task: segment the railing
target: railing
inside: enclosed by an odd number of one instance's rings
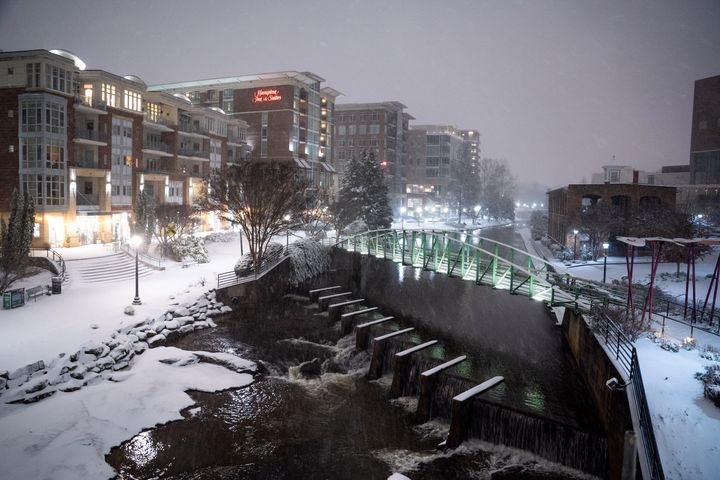
[[[84,194],[80,192],[76,192],[76,204],[79,206],[99,206],[100,202],[99,201],[99,194]]]
[[[606,351],[614,357],[626,378],[625,386],[627,392],[635,429],[639,430],[640,440],[638,450],[643,478],[655,480],[664,480],[664,474],[655,437],[641,373],[637,352],[632,342],[613,321],[604,314],[595,315],[594,327],[599,336],[605,340]]]
[[[57,266],[58,270],[58,275],[64,279],[65,279],[66,275],[66,264],[62,256],[56,251],[49,247],[42,248],[33,247],[31,250],[31,255],[35,256],[39,253],[44,253],[44,256],[49,259]]]
[[[217,275],[217,289],[224,288],[248,282],[253,281],[261,277],[266,273],[274,268],[288,258],[289,254],[287,249],[283,249],[274,254],[263,259],[260,269],[249,274],[240,276],[234,271],[224,272]]]
[[[83,139],[93,141],[107,143],[107,134],[98,132],[97,130],[91,130],[79,128],[76,128],[74,132],[74,137],[79,139]]]
[[[143,147],[143,149],[158,151],[168,153],[170,149],[169,145],[166,144],[162,142],[151,142],[147,141],[149,142],[144,142]]]
[[[119,241],[113,242],[113,250],[116,252],[122,252],[134,258],[137,253],[139,261],[156,270],[164,270],[162,263],[162,258],[155,257],[144,252],[136,251],[138,250],[132,248],[128,243],[123,240]]]
[[[91,168],[96,169],[101,168],[98,159],[94,158],[92,159],[88,159],[81,157],[76,157],[75,162],[75,166],[82,168]]]
[[[75,105],[79,105],[99,110],[106,111],[106,104],[103,102],[95,101],[90,97],[79,95],[74,97],[74,101]]]
[[[200,149],[190,148],[180,148],[178,152],[179,155],[192,157],[209,158],[209,152]]]
[[[178,126],[179,131],[186,133],[191,133],[203,135],[209,135],[209,130],[206,128],[197,125],[180,123]]]
[[[172,122],[168,119],[159,114],[155,115],[152,115],[145,112],[144,117],[144,121],[168,127],[173,127]]]

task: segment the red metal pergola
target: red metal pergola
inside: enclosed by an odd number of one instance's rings
[[[692,294],[691,323],[695,323],[697,319],[695,261],[696,263],[698,245],[720,245],[720,238],[697,238],[689,239],[679,238],[647,237],[643,238],[633,237],[617,237],[618,241],[626,244],[626,262],[628,277],[627,302],[627,310],[631,311],[635,308],[633,298],[633,280],[635,251],[639,247],[649,247],[651,251],[651,266],[649,290],[643,308],[641,321],[645,321],[645,314],[648,313],[648,320],[652,322],[652,311],[653,305],[652,301],[654,285],[663,245],[672,244],[685,246],[687,250],[687,270],[685,290],[684,313],[684,318],[688,318],[688,311],[690,287],[692,283]],[[706,313],[708,304],[711,303],[709,315],[711,325],[716,306],[718,289],[720,282],[720,255],[714,269],[702,309],[702,314]]]

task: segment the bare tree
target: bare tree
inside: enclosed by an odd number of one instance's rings
[[[307,181],[294,164],[289,162],[252,160],[236,165],[224,166],[206,180],[206,208],[223,213],[228,220],[235,224],[239,224],[248,240],[255,271],[259,271],[264,251],[272,237],[284,231],[289,227],[288,216],[291,220],[300,218],[306,207],[305,191],[307,186]]]
[[[583,208],[580,214],[580,231],[588,237],[593,260],[596,260],[602,251],[602,244],[610,240],[610,237],[621,233],[625,228],[625,220],[621,215],[621,211],[617,208],[602,201]]]
[[[478,163],[479,187],[479,200],[482,207],[488,211],[489,216],[496,218],[514,218],[514,210],[515,181],[506,161],[489,158],[484,158]]]

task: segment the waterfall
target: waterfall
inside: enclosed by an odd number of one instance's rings
[[[607,444],[605,438],[595,434],[582,431],[574,427],[524,412],[515,410],[476,398],[472,406],[472,413],[468,433],[469,438],[476,438],[496,444],[502,444],[530,452],[552,461],[589,473],[603,477],[606,472]]]

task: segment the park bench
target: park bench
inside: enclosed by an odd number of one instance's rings
[[[192,265],[198,263],[191,257],[184,257],[182,261],[182,268],[187,268]]]
[[[28,300],[32,298],[36,301],[37,297],[46,294],[47,289],[46,287],[41,285],[37,285],[37,286],[26,289],[26,294],[28,298]]]

